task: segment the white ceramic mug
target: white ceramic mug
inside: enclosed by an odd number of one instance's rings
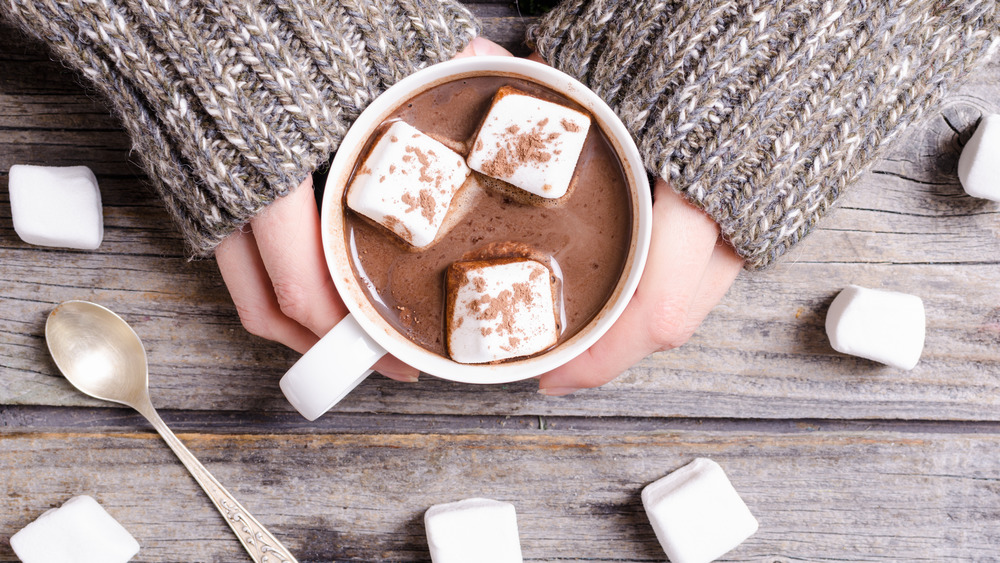
[[[437,64],[415,73],[388,89],[363,112],[346,135],[331,165],[322,201],[322,234],[326,260],[336,287],[350,313],[287,371],[279,385],[289,401],[306,419],[315,420],[338,402],[372,372],[372,366],[387,352],[424,373],[450,380],[478,384],[504,383],[535,377],[566,363],[594,344],[620,316],[636,288],[646,260],[651,230],[651,194],[646,173],[634,141],[612,110],[595,94],[575,79],[546,65],[511,57],[470,57]],[[541,355],[494,364],[461,364],[429,351],[406,338],[386,321],[368,300],[353,271],[344,229],[344,192],[360,154],[373,131],[403,103],[429,88],[464,77],[484,75],[508,76],[534,82],[557,92],[588,110],[610,141],[620,160],[630,189],[633,222],[631,226],[630,248],[622,274],[612,294],[598,315],[572,337]]]

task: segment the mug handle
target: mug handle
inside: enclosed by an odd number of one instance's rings
[[[299,359],[281,378],[279,385],[284,395],[300,414],[310,421],[314,421],[336,404],[373,372],[372,367],[387,351],[378,344],[365,332],[352,315],[348,314]]]

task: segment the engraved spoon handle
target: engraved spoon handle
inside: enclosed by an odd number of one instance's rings
[[[213,502],[255,563],[298,563],[288,550],[243,507],[209,472],[182,443],[164,423],[150,403],[146,405],[133,405],[155,428]]]

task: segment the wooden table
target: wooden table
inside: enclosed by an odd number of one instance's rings
[[[743,274],[688,345],[651,356],[605,387],[555,399],[537,395],[534,381],[477,388],[427,377],[413,385],[372,376],[329,414],[309,424],[290,408],[276,384],[297,355],[244,333],[213,261],[188,261],[174,227],[129,155],[129,143],[115,119],[37,44],[0,25],[0,186],[12,164],[89,165],[101,181],[106,231],[99,251],[83,252],[27,246],[12,231],[8,192],[0,189],[0,499],[0,561],[15,561],[8,538],[44,511],[79,493],[94,496],[143,545],[136,562],[248,561],[225,523],[163,442],[136,413],[83,397],[59,375],[46,350],[42,332],[47,313],[62,300],[85,299],[109,306],[132,324],[147,346],[153,403],[196,456],[303,561],[428,561],[423,513],[430,505],[481,495],[516,505],[524,559],[531,561],[664,561],[639,499],[642,487],[700,456],[718,460],[761,524],[759,531],[726,558],[744,561],[1000,561],[1000,215],[998,205],[965,197],[954,172],[959,151],[981,114],[1000,112],[1000,64],[994,63],[948,98],[943,110],[907,132],[811,237],[772,271]],[[920,364],[909,373],[832,351],[823,327],[829,302],[848,283],[912,293],[925,299],[927,340]],[[485,21],[487,35],[523,53],[519,40],[530,20],[502,2],[470,4]]]

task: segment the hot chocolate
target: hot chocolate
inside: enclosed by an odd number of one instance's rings
[[[479,173],[474,173],[462,188],[460,201],[465,210],[440,238],[426,248],[415,249],[382,227],[350,211],[345,214],[345,231],[353,262],[353,268],[368,297],[382,316],[410,340],[437,354],[446,356],[444,273],[452,263],[505,248],[530,248],[532,253],[542,256],[557,279],[560,342],[575,334],[600,312],[620,280],[629,250],[632,215],[627,179],[614,149],[596,121],[588,132],[574,175],[570,192],[554,206],[531,205],[490,187]],[[580,107],[549,89],[521,79],[495,76],[477,76],[436,85],[402,104],[386,121],[404,121],[466,156],[496,92],[504,85],[576,109]],[[372,145],[378,132],[367,143]]]

